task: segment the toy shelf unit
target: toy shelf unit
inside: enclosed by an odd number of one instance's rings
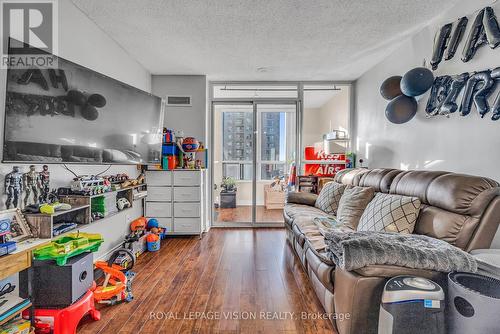
[[[26,213],[25,216],[28,223],[34,227],[37,232],[35,237],[44,238],[51,238],[59,236],[89,225],[122,212],[132,207],[135,193],[144,193],[143,189],[146,185],[141,183],[141,185],[125,188],[94,195],[63,195],[59,196],[59,202],[69,204],[73,207],[69,210],[57,211],[53,214],[33,213]],[[126,204],[119,209],[117,204],[121,198],[126,200]]]
[[[96,222],[101,219],[110,217],[129,209],[133,206],[134,199],[143,198],[146,194],[145,190],[146,184],[140,184],[140,185],[124,188],[93,195],[64,195],[59,197],[60,201],[75,206],[89,206],[89,222]]]
[[[53,214],[33,213],[26,213],[24,214],[29,224],[35,228],[37,238],[49,238],[56,237],[64,233],[77,229],[79,226],[88,224],[91,222],[90,217],[90,205],[86,204],[82,204],[78,205],[72,205],[71,209],[63,211],[57,211]]]

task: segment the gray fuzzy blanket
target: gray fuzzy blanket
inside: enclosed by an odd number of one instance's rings
[[[443,272],[461,271],[468,272],[477,272],[477,262],[471,255],[444,241],[422,235],[378,232],[367,232],[359,231],[347,232],[334,228],[325,233],[325,239],[327,254],[336,265],[348,271],[358,269],[370,265],[392,265],[420,269],[425,269]]]

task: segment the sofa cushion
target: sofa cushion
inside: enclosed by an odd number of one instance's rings
[[[346,184],[344,185],[349,185],[358,186],[361,179],[364,174],[369,172],[369,170],[365,168],[348,168],[350,169],[345,169],[340,171],[336,173],[334,180],[339,183]]]
[[[352,186],[348,186],[345,190],[340,200],[339,205],[337,212],[337,220],[345,225],[349,226],[353,229],[357,228],[359,221],[366,207],[371,200],[374,196],[374,189],[367,187]]]
[[[378,169],[373,169],[363,174],[358,185],[364,187],[372,187],[377,192],[389,193],[391,184],[396,176],[400,174],[402,170],[381,168],[376,168]]]
[[[318,195],[313,193],[304,192],[300,192],[290,191],[292,192],[287,192],[286,197],[286,203],[290,203],[301,204],[305,205],[314,206],[316,202]]]
[[[500,189],[497,182],[487,178],[459,174],[449,173],[438,177],[430,184],[427,190],[427,196],[428,204],[456,213],[476,217],[481,216],[493,198],[500,195]]]
[[[314,206],[329,214],[335,215],[337,211],[340,199],[346,187],[347,186],[336,182],[329,182],[324,185],[316,201]]]
[[[331,216],[319,209],[313,206],[298,204],[290,203],[285,205],[284,210],[285,215],[289,217],[293,221],[298,216],[304,216],[308,217],[312,220],[315,217],[331,217]]]
[[[416,197],[411,197],[399,195],[392,195],[381,193],[377,193],[373,199],[368,205],[362,215],[357,230],[360,231],[390,232],[408,233],[412,233],[414,229],[420,208],[420,200]]]

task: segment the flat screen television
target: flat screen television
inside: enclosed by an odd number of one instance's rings
[[[164,110],[164,102],[161,98],[62,58],[58,57],[58,69],[33,68],[29,69],[8,68],[7,74],[4,131],[3,162],[40,163],[118,164],[139,164],[156,163],[160,161]]]

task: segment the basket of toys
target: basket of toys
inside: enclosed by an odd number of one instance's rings
[[[149,233],[146,238],[147,244],[147,250],[151,252],[159,251],[160,249],[160,238],[157,234],[153,233]]]

